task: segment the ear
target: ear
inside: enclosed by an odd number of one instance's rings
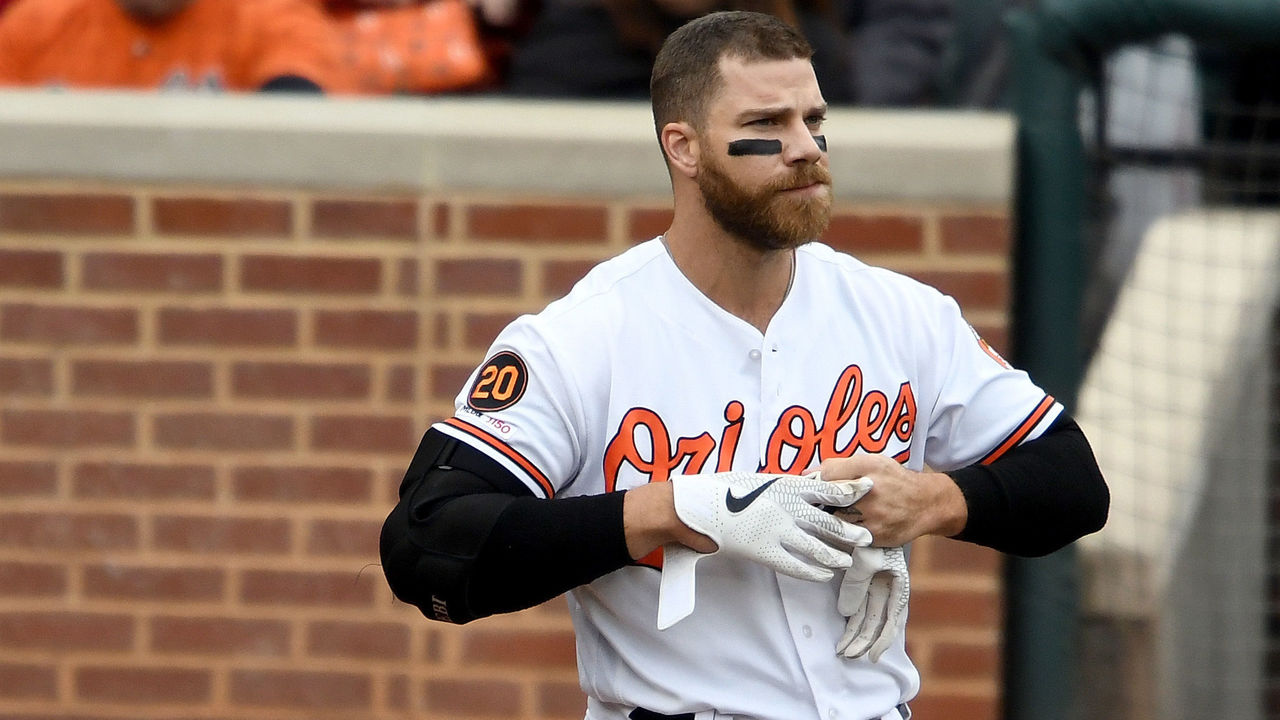
[[[685,122],[673,122],[665,125],[662,129],[660,137],[662,147],[667,157],[669,165],[673,172],[691,178],[696,177],[699,157],[701,151],[697,134],[691,125]]]

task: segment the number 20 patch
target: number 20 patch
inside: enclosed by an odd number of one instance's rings
[[[524,361],[515,352],[503,351],[492,356],[482,367],[468,395],[468,405],[476,410],[489,412],[502,410],[512,406],[523,396],[527,386],[528,374]]]

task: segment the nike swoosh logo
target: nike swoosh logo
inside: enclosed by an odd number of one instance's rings
[[[731,488],[726,491],[725,505],[728,510],[734,514],[742,512],[749,506],[779,478],[775,477],[767,481],[747,494],[741,497],[735,497]]]

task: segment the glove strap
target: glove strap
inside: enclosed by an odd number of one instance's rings
[[[657,626],[659,630],[665,630],[691,614],[695,607],[696,595],[696,582],[695,567],[702,554],[683,545],[673,543],[663,547],[664,557],[660,585]]]

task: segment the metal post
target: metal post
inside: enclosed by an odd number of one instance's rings
[[[1085,277],[1083,230],[1085,195],[1085,161],[1077,121],[1080,85],[1073,73],[1044,49],[1038,15],[1019,9],[1007,17],[1012,49],[1012,105],[1019,121],[1018,143],[1017,234],[1014,263],[1013,355],[1016,363],[1031,374],[1034,380],[1070,408],[1082,375],[1079,322]],[[1071,547],[1041,559],[1010,558],[1006,566],[1007,597],[1004,720],[1069,720],[1074,707],[1074,641],[1078,624],[1076,555]]]

